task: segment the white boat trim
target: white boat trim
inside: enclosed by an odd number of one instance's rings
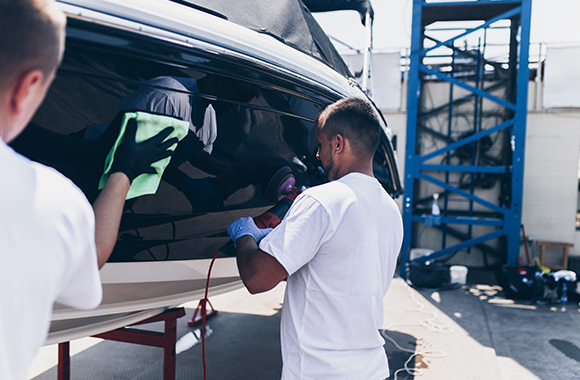
[[[177,305],[204,297],[207,272],[210,260],[191,260],[160,262],[108,263],[103,267],[101,274],[103,285],[103,301],[98,308],[90,310],[83,310],[66,307],[55,303],[52,316],[52,321],[58,321],[102,315],[108,315],[140,311],[150,308],[161,308],[170,305]],[[223,258],[217,260],[214,265],[210,281],[209,295],[217,295],[242,288],[243,284],[239,277],[235,258]]]
[[[168,309],[166,308],[157,308],[119,315],[98,316],[89,320],[83,318],[64,321],[64,323],[51,323],[51,330],[48,335],[45,345],[50,345],[69,341],[106,332],[136,323],[159,314]]]
[[[180,4],[165,0],[152,0],[144,1],[126,0],[121,3],[111,0],[75,0],[74,3],[60,0],[61,9],[69,15],[75,15],[93,22],[98,21],[133,30],[138,33],[144,33],[171,40],[175,43],[243,60],[292,76],[317,87],[325,86],[326,90],[344,96],[365,96],[354,80],[349,80],[321,61],[289,46],[282,44],[276,39],[206,13]],[[351,89],[348,93],[343,92],[346,88]],[[332,84],[341,83],[339,87]]]

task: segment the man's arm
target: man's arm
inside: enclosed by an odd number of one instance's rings
[[[137,129],[137,123],[135,119],[130,119],[127,125],[123,139],[116,152],[111,170],[111,174],[93,206],[95,215],[95,239],[99,269],[105,264],[113,250],[116,242],[126,196],[133,179],[143,173],[154,173],[155,169],[151,167],[151,164],[172,155],[172,151],[168,149],[179,141],[176,137],[164,141],[173,131],[173,127],[168,127],[154,136],[140,143],[136,142],[135,137]]]
[[[130,186],[130,181],[126,174],[117,171],[110,176],[105,186],[94,203],[93,207],[95,216],[95,240],[97,252],[99,270],[103,267],[110,255],[116,243],[121,217],[126,196]]]
[[[248,290],[252,294],[261,293],[272,289],[282,281],[287,278],[288,274],[286,270],[274,257],[259,249],[253,236],[249,235],[244,235],[236,240],[237,252],[237,263],[241,279]]]
[[[237,220],[228,227],[228,234],[237,247],[237,261],[239,273],[241,278],[249,292],[253,294],[264,292],[274,288],[277,284],[285,279],[289,275],[284,267],[272,256],[258,248],[257,242],[269,234],[272,230],[272,228],[259,229],[251,217],[245,217]]]

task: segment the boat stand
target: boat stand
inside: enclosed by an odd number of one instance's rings
[[[211,317],[217,314],[219,311],[215,310],[209,299],[203,299],[199,301],[191,320],[188,322],[188,326],[192,327],[200,323],[203,319],[204,313],[205,313],[206,320]],[[206,301],[212,309],[207,310]]]
[[[164,350],[163,375],[163,380],[175,380],[176,374],[176,360],[175,347],[177,339],[176,328],[176,320],[186,314],[184,308],[174,308],[130,326],[140,325],[154,322],[165,321],[165,328],[163,333],[153,331],[143,330],[125,327],[93,336],[93,337],[122,342],[138,344],[163,348]],[[70,380],[70,342],[59,343],[58,352],[58,357],[57,380]]]

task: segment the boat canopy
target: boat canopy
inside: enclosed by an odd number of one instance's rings
[[[334,1],[313,0],[307,1],[308,7],[300,0],[246,0],[242,1],[236,0],[171,0],[179,3],[203,10],[260,33],[265,33],[298,50],[321,60],[346,77],[353,77],[348,68],[328,37],[311,14],[310,6],[312,10],[321,11],[345,9],[359,9],[358,5],[354,8],[353,4],[366,2],[362,0],[346,1],[340,0],[335,3],[344,3],[345,8],[329,7]]]
[[[355,10],[360,14],[361,20],[364,26],[366,13],[369,13],[372,20],[374,17],[374,11],[369,0],[303,0],[304,4],[308,7],[311,12],[322,12],[342,10]]]

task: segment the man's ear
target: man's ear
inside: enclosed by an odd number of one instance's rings
[[[335,152],[336,153],[340,153],[344,151],[345,145],[345,140],[343,136],[339,134],[336,134],[336,135],[333,142],[333,148]]]
[[[26,111],[28,107],[35,107],[35,95],[41,90],[44,77],[42,70],[35,69],[26,72],[15,82],[10,93],[10,106],[15,114],[21,114]]]

